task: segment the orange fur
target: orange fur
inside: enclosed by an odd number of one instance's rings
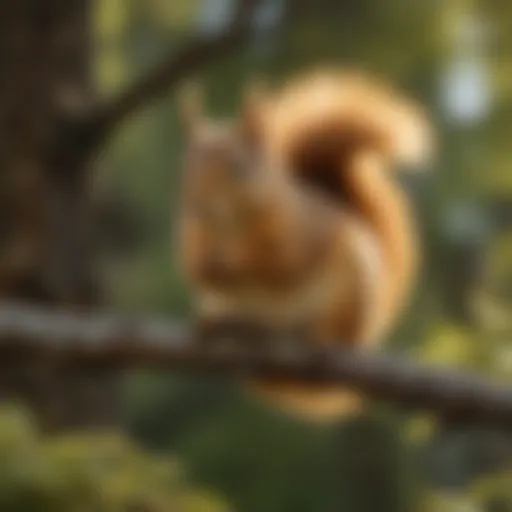
[[[237,125],[223,126],[197,120],[190,136],[182,224],[182,256],[199,315],[204,319],[220,321],[226,317],[248,318],[284,332],[300,326],[307,330],[312,343],[345,343],[368,347],[383,341],[406,303],[417,265],[418,246],[409,205],[391,170],[399,163],[417,164],[428,155],[431,141],[427,123],[417,107],[392,90],[359,74],[322,72],[294,80],[269,98],[251,96]],[[341,389],[259,380],[254,387],[268,400],[310,419],[334,419],[359,402],[355,394]]]

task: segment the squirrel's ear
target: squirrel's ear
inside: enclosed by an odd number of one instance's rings
[[[244,136],[253,141],[257,141],[262,132],[268,95],[268,89],[265,83],[261,80],[253,80],[248,86],[244,95],[241,116],[241,128]]]
[[[181,125],[187,136],[189,136],[193,134],[200,122],[202,115],[203,92],[199,84],[190,82],[183,86],[178,96],[178,102],[179,118]]]

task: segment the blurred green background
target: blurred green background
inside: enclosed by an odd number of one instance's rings
[[[501,380],[512,376],[512,241],[509,222],[512,199],[512,4],[505,2],[371,0],[297,2],[299,13],[294,21],[274,29],[272,22],[279,19],[279,0],[268,0],[267,13],[248,48],[199,75],[207,85],[209,111],[216,116],[235,113],[244,83],[258,73],[274,81],[315,64],[353,65],[392,79],[426,104],[438,131],[438,156],[427,174],[404,179],[417,207],[424,239],[425,261],[422,279],[409,313],[389,343],[389,350],[409,354],[413,358],[452,367],[474,369]],[[407,415],[378,406],[356,421],[330,428],[311,427],[262,409],[228,381],[139,373],[126,379],[126,416],[133,433],[152,448],[177,454],[197,482],[216,487],[239,512],[400,511],[512,510],[507,472],[512,462],[512,439],[503,433],[441,422],[427,415]],[[112,302],[122,308],[153,311],[180,316],[188,312],[187,296],[172,251],[173,216],[180,186],[181,135],[176,118],[173,96],[142,112],[121,130],[102,162],[112,188],[124,194],[145,222],[145,242],[123,261],[105,258]],[[113,94],[161,56],[164,49],[194,28],[230,11],[230,1],[102,0],[97,11],[97,65],[99,85]]]
[[[228,379],[139,372],[125,376],[123,394],[125,426],[148,455],[131,446],[94,438],[48,441],[11,424],[23,418],[9,413],[0,422],[0,503],[15,503],[17,490],[3,491],[5,480],[17,474],[10,458],[35,457],[63,485],[42,481],[45,471],[18,478],[47,500],[4,510],[167,510],[216,511],[228,506],[239,512],[413,512],[512,511],[512,435],[441,420],[426,414],[407,414],[377,403],[363,417],[330,427],[310,426],[261,407]],[[391,79],[427,105],[438,134],[438,154],[428,173],[403,179],[415,202],[424,241],[424,267],[419,286],[406,317],[391,338],[387,350],[430,363],[475,370],[493,379],[509,382],[512,375],[512,3],[505,0],[431,0],[427,2],[406,0],[293,0],[299,14],[292,21],[279,25],[282,1],[267,0],[251,43],[232,57],[210,67],[199,76],[207,84],[209,112],[216,115],[234,114],[245,82],[255,75],[265,75],[272,81],[320,63],[356,66]],[[98,172],[108,195],[126,204],[136,227],[130,250],[102,252],[101,276],[107,285],[109,305],[125,311],[157,312],[172,317],[185,317],[189,310],[186,291],[173,255],[173,218],[179,198],[182,137],[177,123],[175,99],[171,94],[123,124],[101,159]],[[113,95],[161,59],[170,46],[179,44],[187,33],[223,22],[233,6],[228,0],[97,0],[94,19],[95,66],[98,86],[104,95]],[[133,473],[119,477],[114,466],[99,480],[133,489],[155,488],[154,499],[167,505],[129,505],[114,496],[109,504],[94,502],[87,490],[92,475],[87,468],[98,449],[98,460],[120,457]],[[178,458],[192,482],[221,496],[222,506],[214,498],[197,494],[197,504],[179,505],[176,492],[170,506],[165,494],[176,482],[173,476],[151,477],[161,457]],[[76,481],[70,482],[61,451],[72,454]],[[85,496],[77,507],[65,509],[66,492]],[[16,444],[4,440],[15,434]]]

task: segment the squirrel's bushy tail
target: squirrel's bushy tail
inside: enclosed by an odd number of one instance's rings
[[[293,80],[282,88],[271,102],[266,114],[268,139],[272,152],[283,160],[297,179],[308,186],[319,188],[340,202],[362,220],[373,233],[379,242],[385,280],[381,287],[383,310],[378,335],[383,336],[396,317],[402,307],[414,278],[417,263],[418,243],[409,205],[393,171],[402,166],[411,170],[421,167],[431,154],[432,136],[429,123],[419,106],[388,86],[364,75],[351,72],[319,71]]]
[[[339,170],[340,163],[347,162],[354,153],[366,149],[376,151],[393,164],[403,164],[413,167],[424,162],[431,153],[432,135],[424,113],[418,105],[387,85],[365,75],[352,72],[336,72],[320,70],[292,80],[277,91],[267,108],[267,130],[272,133],[272,147],[294,164],[294,168],[301,174],[311,172],[317,176],[310,176],[313,182],[318,182],[318,165],[327,165]],[[331,178],[340,173],[333,171]]]
[[[373,317],[371,329],[372,343],[381,341],[395,322],[407,299],[416,271],[418,256],[418,244],[409,204],[393,171],[402,166],[412,169],[424,163],[431,153],[432,138],[427,120],[418,106],[386,86],[362,75],[348,72],[321,71],[292,81],[281,89],[267,104],[264,118],[266,138],[271,152],[302,185],[319,189],[333,198],[365,225],[377,241],[381,257],[382,275],[378,285],[378,311]],[[328,420],[358,409],[362,402],[355,392],[332,387],[315,389],[297,383],[281,384],[260,382],[255,385],[259,393],[282,407],[309,419]],[[351,340],[357,346],[362,340]]]

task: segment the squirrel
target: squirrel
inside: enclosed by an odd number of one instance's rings
[[[320,345],[349,344],[356,348],[371,349],[381,343],[397,321],[410,294],[418,265],[419,245],[409,203],[393,171],[401,165],[414,169],[424,165],[432,151],[432,138],[429,121],[420,107],[409,98],[368,76],[351,71],[321,70],[293,78],[274,92],[252,87],[246,94],[239,117],[227,121],[202,117],[199,92],[190,90],[180,106],[187,143],[182,211],[180,217],[180,256],[199,320],[207,325],[231,319],[247,319],[285,333],[300,329],[305,340]],[[253,387],[261,397],[285,410],[311,420],[330,421],[360,409],[362,398],[354,391],[332,386],[268,380],[258,380]]]

